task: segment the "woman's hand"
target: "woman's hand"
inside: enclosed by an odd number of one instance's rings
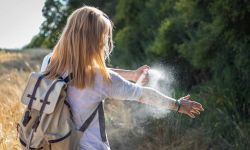
[[[151,68],[149,66],[145,65],[144,65],[140,67],[134,71],[134,77],[133,81],[136,82],[142,74],[144,71],[145,69],[147,71]],[[148,73],[147,73],[145,77],[142,81],[142,85],[143,85],[147,84],[149,80]]]
[[[181,98],[180,100],[180,104],[181,104],[180,108],[178,112],[183,113],[191,117],[191,118],[195,118],[195,115],[199,115],[200,113],[200,111],[204,111],[204,110],[201,104],[197,102],[193,101],[190,99],[190,95],[188,95],[186,96]]]

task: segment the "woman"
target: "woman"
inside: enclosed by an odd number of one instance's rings
[[[85,6],[74,11],[68,18],[67,23],[59,40],[54,48],[53,55],[45,57],[41,70],[47,72],[49,78],[56,78],[58,75],[65,76],[71,73],[72,77],[70,84],[67,91],[70,104],[72,108],[73,117],[77,127],[79,128],[105,98],[112,98],[122,100],[133,100],[148,104],[162,107],[180,112],[188,115],[195,118],[194,114],[198,114],[203,110],[202,105],[196,102],[189,100],[189,96],[185,96],[178,101],[159,92],[149,87],[143,87],[130,82],[122,77],[123,76],[128,79],[136,81],[138,77],[147,66],[143,66],[136,71],[116,70],[108,69],[105,64],[105,60],[108,59],[113,47],[112,36],[112,23],[103,12],[93,7]],[[81,149],[92,150],[105,150],[110,148],[105,135],[104,140],[100,132],[100,128],[98,112],[81,138],[80,143]],[[50,64],[47,66],[49,59],[50,56]]]

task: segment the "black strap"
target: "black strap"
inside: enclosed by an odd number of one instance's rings
[[[101,136],[103,142],[107,142],[106,134],[105,129],[105,120],[104,111],[104,107],[103,102],[101,102],[101,106],[100,104],[98,111],[99,121],[100,132]]]
[[[49,65],[51,58],[51,56],[48,61],[47,65]]]
[[[31,98],[30,99],[27,109],[27,110],[24,115],[24,119],[23,119],[22,123],[25,127],[27,125],[31,118],[30,112],[32,107],[33,101],[36,99],[35,96],[37,90],[39,85],[40,85],[41,81],[41,80],[46,76],[42,75],[40,76],[39,76],[34,87],[33,91],[31,95],[28,94],[27,96]]]
[[[83,132],[87,129],[93,120],[96,115],[97,111],[98,111],[99,120],[100,134],[103,142],[107,142],[106,134],[105,129],[105,119],[103,106],[103,102],[101,102],[95,110],[90,116],[83,124],[79,130]]]
[[[50,87],[45,96],[43,103],[39,112],[39,118],[38,116],[32,128],[36,131],[36,129],[38,126],[40,122],[40,120],[46,105],[48,104],[48,98],[50,94],[54,88],[57,82],[60,82],[64,80],[59,79],[57,80],[55,80]]]
[[[71,131],[64,136],[64,137],[58,139],[52,140],[47,141],[50,143],[56,143],[61,141],[65,139],[71,135]]]
[[[54,88],[56,84],[57,83],[62,81],[64,80],[57,79],[59,80],[55,80],[50,87],[46,94],[42,105],[40,110],[40,114],[42,114],[48,101],[48,98],[50,94]]]
[[[79,130],[83,132],[86,130],[94,118],[101,104],[101,102],[98,106],[90,116],[83,124],[80,128]]]
[[[66,82],[67,84],[71,79],[72,81],[73,75],[73,73],[70,73],[68,76],[63,79],[65,83]]]
[[[34,87],[34,89],[31,96],[30,97],[30,101],[28,105],[28,110],[31,110],[33,102],[34,99],[35,101],[35,98],[34,98],[39,85],[40,85],[41,81],[41,80],[46,76],[43,75],[39,76],[39,77]]]
[[[20,138],[19,139],[20,143],[25,147],[26,147],[26,143]],[[36,148],[29,147],[29,149],[34,150],[42,150],[43,148],[44,147]]]

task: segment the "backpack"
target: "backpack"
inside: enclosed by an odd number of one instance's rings
[[[65,78],[60,77],[56,79],[52,80],[47,78],[45,74],[38,72],[33,72],[30,76],[27,84],[22,96],[21,101],[23,104],[27,106],[23,115],[17,126],[18,137],[21,143],[22,149],[29,150],[29,149],[36,150],[40,149],[47,150],[76,150],[80,149],[79,143],[82,135],[94,118],[97,112],[99,113],[99,119],[101,136],[103,142],[106,142],[105,125],[104,115],[103,108],[103,102],[100,103],[87,120],[83,124],[80,129],[76,129],[75,123],[74,123],[69,103],[67,97],[67,88],[70,77],[69,76]]]

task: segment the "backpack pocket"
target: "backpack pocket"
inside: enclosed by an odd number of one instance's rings
[[[20,138],[19,137],[20,144],[21,142],[21,147],[23,150],[27,150],[26,143],[25,141]],[[44,150],[47,148],[43,147],[33,148],[34,147],[29,147],[30,150]]]
[[[17,132],[20,144],[22,149],[25,150],[26,150],[27,143],[29,139],[28,139],[30,132],[30,131],[25,128],[22,124],[17,124]],[[40,136],[39,135],[38,137],[36,133],[35,134],[34,132],[32,141],[29,142],[31,142],[29,148],[33,150],[37,150],[42,149],[44,150],[45,148],[43,143],[46,141],[42,139],[44,138]]]
[[[52,140],[48,140],[49,146],[51,150],[79,150],[80,147],[79,142],[80,144],[80,139],[83,133],[80,131],[76,130],[72,130],[70,131],[65,135],[57,139]]]

